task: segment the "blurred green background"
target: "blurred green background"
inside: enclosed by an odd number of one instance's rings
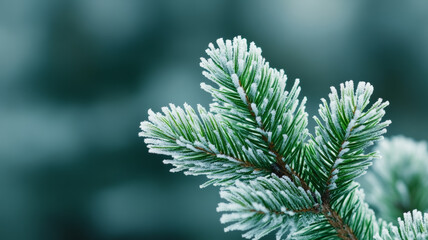
[[[217,188],[198,189],[204,179],[168,173],[170,167],[162,164],[163,156],[149,155],[142,139],[137,137],[139,122],[146,119],[148,107],[158,111],[170,102],[180,105],[186,102],[194,106],[197,102],[207,106],[211,98],[199,88],[199,83],[206,80],[202,77],[199,60],[208,44],[220,37],[226,38],[241,35],[261,47],[265,56],[272,66],[285,69],[290,79],[301,78],[302,95],[308,96],[308,113],[316,115],[320,97],[327,97],[330,87],[350,79],[371,82],[375,88],[375,96],[391,101],[386,117],[392,120],[387,136],[402,134],[419,140],[428,138],[428,1],[228,1],[90,0],[62,1],[0,0],[0,239],[32,239],[36,240],[71,239],[119,240],[144,239],[241,239],[238,232],[224,233],[215,208],[220,200]]]

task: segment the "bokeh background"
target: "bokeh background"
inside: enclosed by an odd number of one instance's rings
[[[184,103],[209,105],[210,97],[199,88],[199,83],[206,80],[202,77],[199,60],[208,44],[220,37],[231,38],[237,34],[257,43],[272,66],[285,69],[290,79],[301,78],[302,95],[308,96],[308,113],[316,114],[320,98],[327,96],[330,87],[350,79],[371,82],[375,88],[375,98],[381,97],[390,101],[386,117],[392,120],[387,136],[402,134],[418,140],[428,139],[428,1],[229,1],[91,0],[61,1],[49,0],[0,0],[0,239],[29,239],[33,240],[74,239],[116,240],[129,239],[240,239],[240,232],[224,233],[215,208],[220,200],[217,188],[198,189],[204,178],[168,173],[170,167],[162,164],[163,156],[149,155],[142,139],[137,137],[139,122],[146,119],[148,107],[158,111],[170,102],[180,105]]]

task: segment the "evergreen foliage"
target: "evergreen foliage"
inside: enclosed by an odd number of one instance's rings
[[[411,139],[401,136],[397,136],[390,139],[386,139],[378,144],[375,150],[379,152],[382,158],[374,162],[373,166],[368,173],[361,180],[362,185],[367,194],[367,201],[379,215],[378,216],[388,221],[395,222],[398,217],[402,216],[402,213],[415,209],[419,209],[423,212],[428,212],[428,154],[427,143],[424,141],[417,142]]]
[[[220,203],[217,209],[220,212],[232,212],[223,215],[220,221],[223,223],[234,223],[224,229],[225,231],[236,230],[247,231],[243,236],[247,238],[252,238],[257,239],[265,235],[270,232],[278,229],[276,235],[279,240],[286,232],[293,232],[310,222],[320,218],[314,213],[319,211],[320,194],[317,191],[315,196],[312,196],[310,191],[306,191],[300,186],[287,177],[280,178],[274,174],[269,177],[261,177],[251,181],[247,184],[237,181],[234,186],[222,189],[220,193],[221,197],[228,201],[228,203]]]
[[[355,89],[352,80],[340,85],[339,92],[333,87],[328,101],[322,98],[314,136],[307,129],[306,98],[299,98],[300,89],[298,78],[289,89],[284,71],[271,68],[262,56],[260,48],[240,37],[231,40],[218,39],[216,48],[212,43],[207,50],[208,59],[201,58],[201,67],[205,69],[203,73],[214,85],[202,83],[200,87],[212,95],[213,101],[208,112],[201,105],[195,110],[186,104],[181,108],[173,105],[162,109],[163,113],[155,113],[149,109],[149,121],[142,122],[140,136],[144,137],[150,152],[168,155],[173,159],[163,161],[176,167],[171,171],[182,171],[190,175],[206,175],[209,179],[202,187],[213,184],[221,187],[220,195],[227,202],[219,204],[217,210],[224,213],[220,220],[229,225],[224,230],[242,230],[245,238],[258,239],[276,230],[276,239],[371,239],[375,236],[398,236],[394,227],[376,219],[373,212],[364,201],[364,195],[355,179],[365,173],[367,168],[378,155],[374,152],[367,152],[366,148],[382,138],[390,121],[382,121],[384,109],[388,104],[380,99],[370,105],[373,88],[369,83],[360,82]],[[415,235],[426,231],[412,225],[421,223],[417,211],[413,222],[405,216],[405,226],[410,225],[398,233],[407,233],[411,227]]]
[[[398,227],[391,224],[389,224],[382,229],[382,232],[375,235],[375,240],[394,240],[398,239],[413,240],[424,240],[428,239],[428,213],[423,214],[417,210],[413,210],[412,214],[409,212],[404,214],[404,221],[400,217],[398,220]]]

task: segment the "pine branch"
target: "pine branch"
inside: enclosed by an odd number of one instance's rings
[[[242,237],[249,238],[258,239],[277,229],[276,237],[280,240],[283,235],[288,235],[294,232],[297,226],[305,225],[319,218],[316,214],[320,214],[320,206],[321,196],[317,191],[313,197],[312,192],[303,190],[303,188],[287,177],[280,178],[273,174],[271,177],[264,177],[255,179],[246,184],[238,181],[234,186],[230,186],[221,190],[220,195],[229,203],[220,203],[217,210],[221,212],[233,212],[222,215],[221,223],[234,223],[224,229],[225,231],[236,230],[247,231]]]
[[[331,205],[323,202],[322,211],[324,217],[322,221],[313,223],[297,232],[293,235],[296,239],[372,239],[374,234],[375,234],[376,220],[373,212],[364,201],[364,195],[362,191],[357,189],[357,186],[354,186],[354,190],[350,192],[347,196],[343,196],[337,204]]]
[[[145,121],[141,123],[142,132],[138,135],[146,137],[145,141],[148,145],[150,152],[160,154],[173,156],[174,160],[166,160],[163,162],[176,166],[171,171],[176,172],[185,170],[185,174],[192,175],[207,175],[211,180],[202,185],[202,188],[210,184],[219,185],[226,185],[231,184],[237,179],[246,180],[253,179],[259,176],[264,176],[270,173],[271,165],[273,160],[264,154],[249,142],[244,140],[243,137],[233,131],[213,114],[209,113],[202,107],[198,106],[199,117],[196,113],[189,105],[185,104],[183,109],[170,104],[170,109],[166,108],[162,109],[165,114],[155,113],[149,109],[149,118],[150,122]]]
[[[246,230],[244,237],[257,239],[277,229],[277,240],[286,234],[298,238],[321,239],[337,238],[344,239],[363,239],[372,238],[376,225],[372,211],[368,209],[354,179],[362,174],[376,155],[372,153],[365,154],[364,149],[380,138],[389,122],[380,122],[387,104],[377,101],[366,111],[373,88],[369,84],[359,83],[355,94],[351,81],[341,86],[341,99],[333,87],[330,97],[330,107],[324,99],[320,109],[320,116],[325,125],[316,117],[317,126],[315,135],[307,144],[307,115],[304,105],[307,99],[299,100],[300,87],[298,79],[289,92],[285,90],[287,78],[283,71],[270,68],[261,55],[261,50],[251,43],[248,51],[246,40],[238,37],[232,41],[219,39],[217,49],[211,43],[207,52],[210,58],[201,60],[201,66],[206,70],[202,73],[218,87],[201,84],[202,88],[211,94],[214,100],[209,113],[198,106],[199,117],[188,105],[183,110],[172,105],[171,110],[164,108],[164,114],[150,112],[149,122],[143,122],[141,136],[147,137],[146,141],[151,152],[170,155],[174,158],[165,162],[175,165],[177,171],[183,170],[192,175],[206,174],[211,179],[204,186],[212,183],[223,186],[221,194],[229,203],[220,204],[218,210],[233,212],[222,216],[222,223],[234,223],[225,230]]]
[[[218,89],[202,83],[201,87],[212,95],[216,104],[212,104],[212,110],[232,123],[231,127],[238,131],[244,131],[250,133],[248,140],[257,145],[261,145],[267,151],[275,156],[276,160],[275,168],[279,168],[282,174],[292,178],[299,175],[304,168],[304,164],[299,156],[306,136],[307,114],[304,109],[305,99],[299,104],[298,96],[300,92],[299,81],[296,81],[290,92],[285,91],[287,78],[283,71],[270,68],[269,65],[261,55],[261,49],[256,47],[254,43],[251,43],[248,52],[246,40],[238,37],[232,41],[219,39],[217,42],[219,49],[210,44],[207,53],[211,58],[207,60],[201,57],[201,65],[207,72],[202,72],[206,77],[218,85]],[[291,169],[297,166],[298,173]]]
[[[329,95],[330,101],[329,105],[326,100],[322,99],[323,104],[320,106],[319,113],[323,123],[317,117],[313,117],[317,123],[315,138],[310,141],[308,148],[311,158],[308,162],[311,177],[316,189],[323,193],[323,197],[324,201],[335,201],[343,195],[352,190],[348,187],[353,183],[354,179],[362,175],[377,155],[376,152],[364,153],[364,150],[374,142],[382,138],[382,134],[386,132],[385,127],[389,125],[390,121],[380,122],[384,114],[384,108],[389,104],[380,99],[372,105],[369,109],[365,111],[368,106],[370,97],[373,91],[373,87],[369,83],[360,82],[355,92],[354,91],[353,81],[349,81],[341,85],[340,99],[335,87],[331,87],[332,93]]]
[[[376,235],[375,238],[377,240],[424,240],[428,239],[428,213],[423,214],[414,209],[412,213],[408,212],[404,214],[404,221],[400,218],[398,219],[399,227],[397,227],[391,224],[384,226],[381,233]]]
[[[395,222],[397,218],[402,216],[402,213],[417,209],[423,212],[428,212],[428,150],[426,141],[417,141],[401,136],[396,136],[381,142],[376,146],[375,150],[379,152],[382,157],[374,162],[373,166],[369,172],[361,180],[362,186],[367,194],[367,201],[374,210],[378,213],[380,217],[388,221]]]

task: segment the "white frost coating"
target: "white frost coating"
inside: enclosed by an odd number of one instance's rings
[[[242,101],[246,104],[248,104],[245,93],[242,87],[238,87],[237,90],[240,97]]]
[[[273,152],[269,150],[269,152],[268,152],[272,157],[276,157],[276,154]],[[283,159],[282,159],[283,161],[285,160]]]
[[[240,38],[242,37],[240,36],[233,38],[235,48],[238,52],[238,59],[240,59],[244,60],[247,56],[247,41],[244,37],[244,39]]]
[[[256,119],[257,124],[260,126],[262,126],[261,117],[259,116],[257,116]],[[263,131],[263,130],[262,129],[262,131]]]
[[[265,109],[268,103],[268,99],[266,98],[265,97],[260,107],[262,113],[265,112]]]
[[[383,104],[384,108],[385,107],[389,106],[390,102],[389,101],[385,101]]]
[[[334,162],[333,168],[337,168],[337,166],[343,162],[343,159],[339,158]]]
[[[342,128],[341,127],[340,124],[338,120],[337,113],[337,103],[332,101],[330,104],[331,114],[334,126],[338,129]]]
[[[207,68],[209,66],[208,62],[204,57],[200,57],[200,67],[205,68]],[[206,51],[208,54],[209,50],[209,49],[207,49]]]
[[[211,80],[214,81],[216,80],[216,77],[212,74],[206,71],[202,71],[202,75],[206,77],[206,78]]]
[[[201,82],[201,89],[202,89],[208,92],[212,92],[210,91],[214,88],[213,87],[203,82]]]
[[[234,66],[234,62],[232,61],[228,61],[226,66],[228,70],[229,74],[235,74]]]
[[[330,89],[333,96],[337,96],[337,91],[335,87],[333,86],[331,86]]]
[[[264,155],[263,151],[261,149],[257,149],[256,151],[259,156],[260,156]]]
[[[344,141],[342,145],[341,146],[342,149],[347,147],[349,143],[349,141]]]
[[[258,116],[258,111],[257,107],[255,103],[251,103],[251,108],[255,115]]]
[[[322,145],[322,137],[318,135],[318,136],[315,137],[315,141],[319,144]],[[318,129],[318,127],[315,128]]]
[[[349,95],[345,95],[344,98],[344,109],[346,113],[346,114],[351,115],[353,114],[353,109],[354,111],[352,104],[352,100],[350,96]]]
[[[237,36],[233,38],[233,46],[235,50],[239,52],[238,58],[242,58],[242,57],[244,53],[242,52],[247,50],[246,40],[244,37],[244,40],[241,36]]]
[[[245,116],[240,112],[236,111],[235,109],[231,109],[230,112],[231,114],[236,115],[242,119],[244,119],[247,117]]]
[[[228,59],[232,59],[233,55],[233,52],[232,43],[230,39],[227,39],[226,42],[226,51]]]
[[[262,135],[266,135],[267,134],[265,130],[264,132],[264,130],[260,128],[256,128],[256,131],[262,134]]]
[[[378,134],[376,135],[382,135],[386,133],[387,131],[387,129],[383,128],[385,129],[380,130]]]
[[[241,76],[244,70],[245,62],[243,59],[238,59],[238,75]]]
[[[240,84],[238,76],[236,74],[232,74],[231,77],[232,81],[234,84],[234,85],[236,88],[240,87]]]
[[[357,107],[358,109],[362,109],[364,104],[364,95],[359,95],[357,99]]]
[[[266,207],[261,204],[257,202],[253,202],[252,205],[254,209],[254,210],[259,211],[264,213],[268,213],[270,212]]]
[[[338,178],[338,176],[337,175],[333,175],[330,180],[330,184],[328,185],[331,185],[336,182],[336,181]]]
[[[186,147],[186,144],[181,141],[182,140],[176,139],[177,146],[178,145],[184,147]]]
[[[207,51],[210,50],[215,50],[215,47],[213,43],[211,41],[208,45],[209,49],[207,49]]]
[[[151,153],[163,155],[172,155],[170,156],[176,155],[174,152],[169,152],[167,151],[154,148],[149,148],[148,152]],[[177,156],[178,155],[180,154],[177,154]]]
[[[241,148],[245,155],[249,156],[249,159],[254,159],[254,157],[255,159],[254,154],[251,148],[248,148],[248,149],[244,146],[241,147]]]
[[[144,141],[146,144],[161,145],[166,145],[167,143],[163,141],[157,139],[149,138],[145,138]]]
[[[268,142],[270,143],[272,139],[272,132],[267,132],[268,138]]]
[[[333,190],[337,188],[337,187],[336,183],[333,183],[329,184],[328,188],[329,190]]]
[[[171,112],[169,110],[168,107],[162,107],[161,109],[164,114],[167,115]],[[172,103],[171,105],[173,106]]]
[[[362,81],[360,82],[359,82],[357,86],[356,95],[362,95],[364,92],[366,87],[366,83]]]
[[[283,139],[284,143],[288,140],[288,135],[286,134],[282,134]]]
[[[208,91],[206,89],[203,90],[206,90],[208,92],[212,93],[214,97],[215,97],[222,100],[224,102],[228,103],[233,104],[233,103],[230,99],[225,97],[223,94],[219,94]]]
[[[255,76],[254,81],[255,83],[259,83],[261,79],[261,73],[262,72],[258,71]]]
[[[349,151],[349,148],[344,148],[339,152],[338,157],[340,158]]]
[[[257,84],[256,83],[252,83],[251,86],[250,91],[250,95],[254,97],[256,96],[257,90]]]
[[[222,154],[217,154],[215,155],[219,158],[226,159],[232,162],[238,163],[242,163],[241,162],[235,159],[230,156],[229,156]]]
[[[364,125],[360,125],[360,126],[354,129],[353,130],[354,134],[355,134],[365,129],[366,126]]]
[[[345,82],[346,87],[350,90],[353,90],[354,88],[354,84],[353,80],[350,80]]]
[[[356,119],[353,118],[348,125],[347,130],[346,128],[345,139],[348,139],[351,133],[351,131],[355,125],[356,123]]]
[[[232,137],[236,137],[233,130],[231,128],[227,127],[226,126],[226,130],[228,134]],[[221,121],[221,119],[218,120]],[[235,141],[235,138],[234,139]]]
[[[222,54],[217,57],[220,59],[220,63],[223,67],[227,67],[227,58]]]
[[[153,110],[152,109],[148,109],[148,112],[149,116],[153,116],[153,117],[157,115],[153,112]]]
[[[295,112],[296,108],[297,109],[299,103],[300,102],[296,99],[293,103],[291,110],[289,111],[294,112]],[[300,90],[300,87],[297,89]]]
[[[209,149],[213,151],[214,153],[218,154],[219,153],[217,149],[212,143],[208,143],[208,145]]]
[[[360,109],[356,109],[355,113],[353,118],[356,120],[361,116],[361,112]]]
[[[376,113],[376,109],[375,111],[374,109],[370,111],[365,115],[361,117],[360,122],[364,123],[365,122],[369,119],[370,119],[374,116],[375,116],[377,112]]]
[[[235,212],[233,213],[225,214],[224,213],[220,219],[220,221],[222,224],[230,222],[239,221],[242,219],[247,219],[254,215],[254,213],[252,212]],[[224,229],[225,232],[236,230],[240,230],[240,224],[238,225],[234,224],[229,226]],[[250,227],[251,225],[250,223],[246,223],[247,227]]]
[[[207,145],[202,143],[198,141],[195,141],[193,144],[194,146],[204,150],[207,151],[212,152],[212,150],[208,147],[207,146]]]
[[[225,203],[221,202],[223,203],[219,203],[217,208],[216,209],[217,212],[224,212],[237,211],[235,210],[240,209],[242,208],[239,204],[233,203]]]
[[[273,122],[275,122],[274,119],[275,121],[276,112],[277,111],[273,110],[271,112],[272,117],[271,118],[272,123]]]
[[[241,168],[237,170],[236,173],[240,173],[244,174],[252,172],[254,170],[251,168]]]
[[[225,46],[223,38],[220,38],[216,40],[216,42],[219,47],[219,48],[224,50],[225,48]]]

